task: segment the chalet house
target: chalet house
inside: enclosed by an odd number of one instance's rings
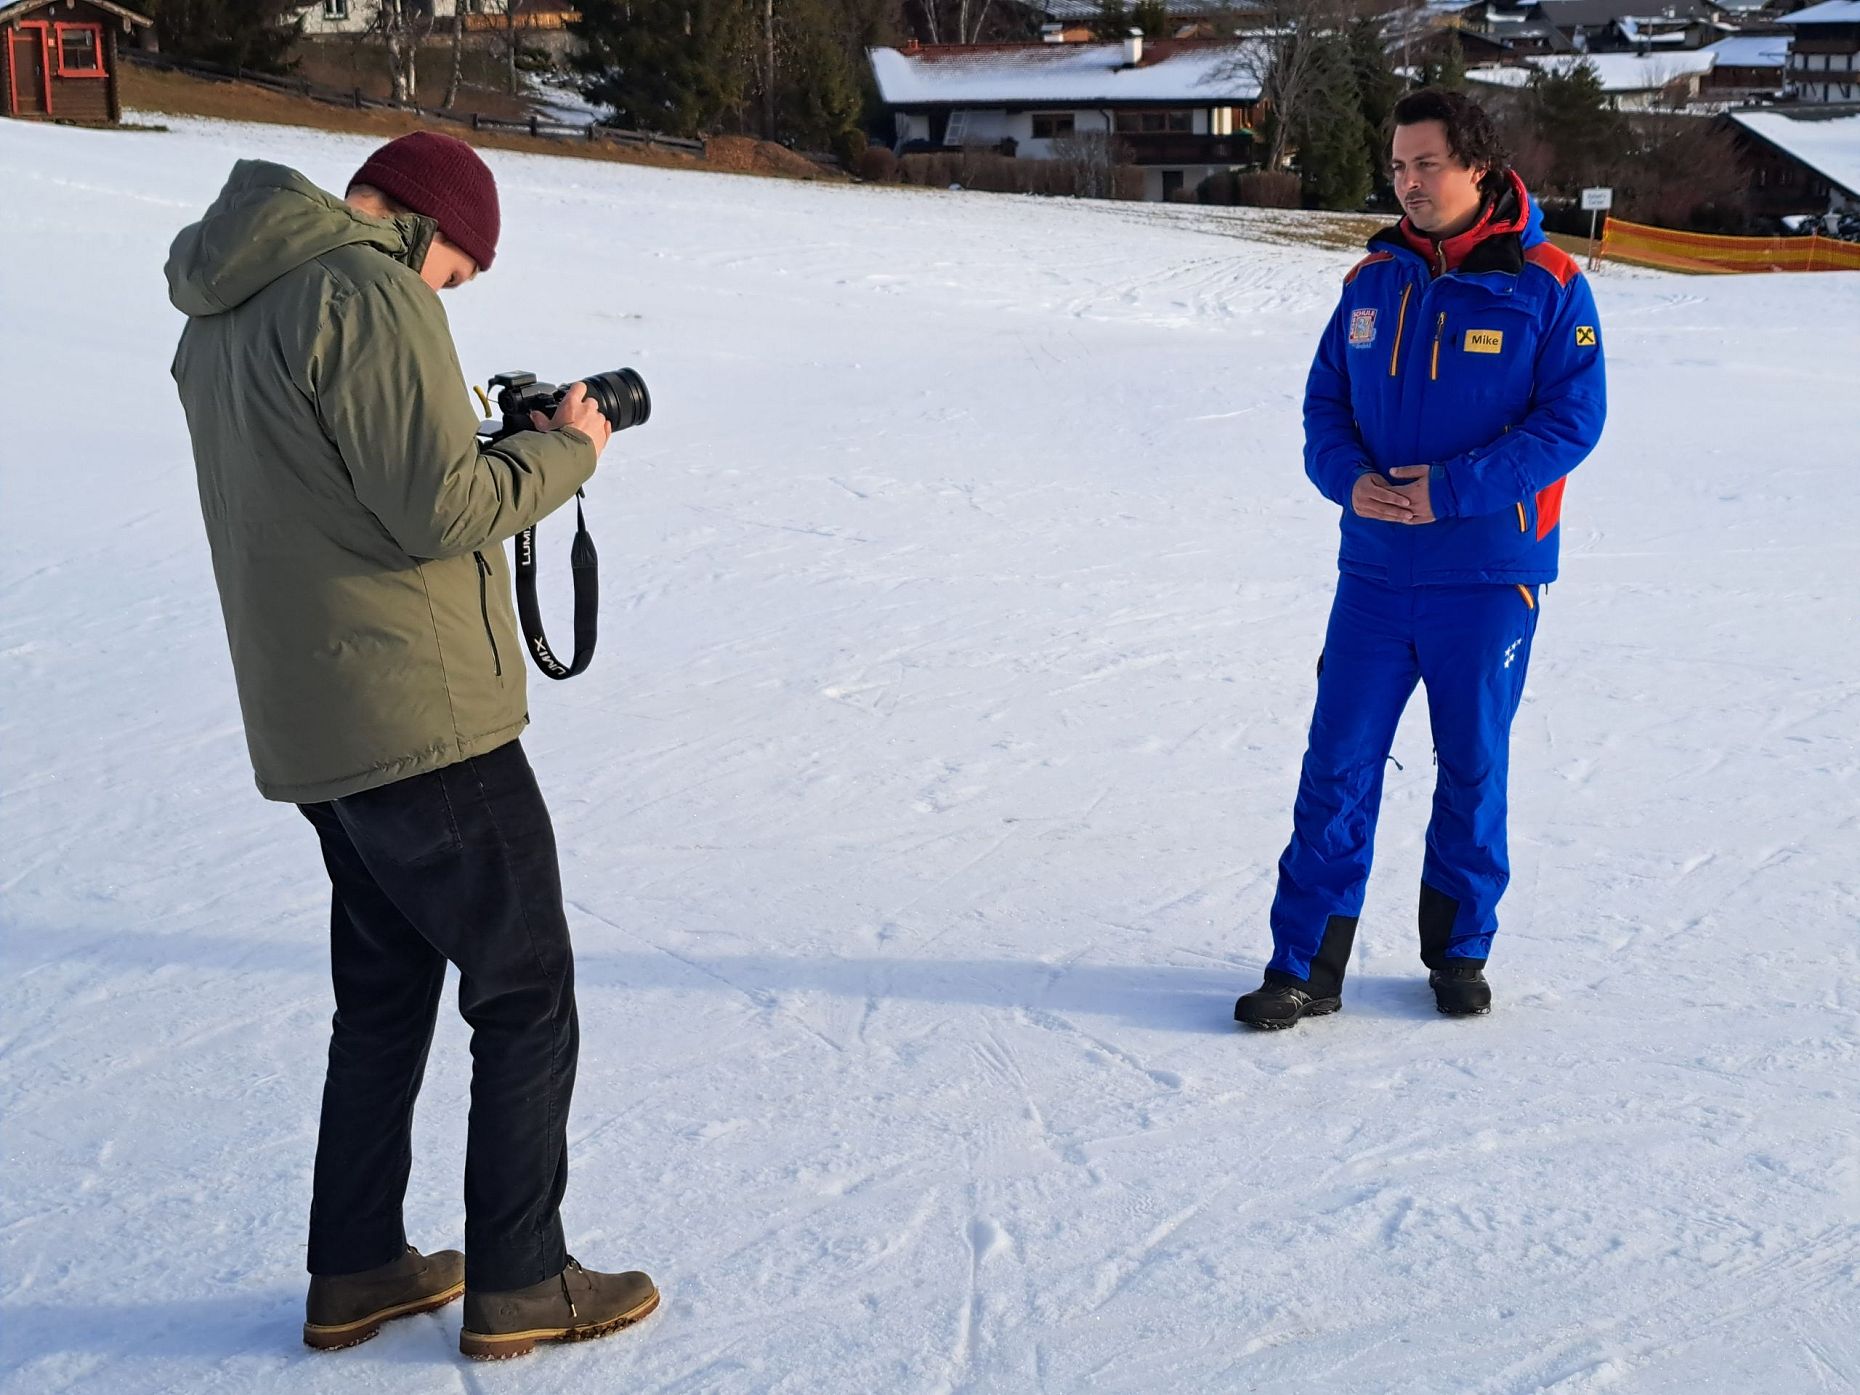
[[[1264,50],[1255,41],[1148,41],[1135,36],[1123,43],[1059,43],[917,46],[868,50],[881,99],[894,117],[897,150],[990,147],[1022,158],[1047,159],[1062,154],[1070,137],[1108,135],[1144,173],[1145,198],[1160,201],[1179,189],[1192,189],[1208,175],[1251,164],[1255,125],[1261,114],[1259,74],[1264,71]]]
[[[377,10],[373,0],[313,0],[299,7],[303,18],[303,33],[310,38],[353,36],[369,32]],[[507,21],[505,0],[413,0],[408,8],[416,22],[443,21],[441,31],[449,34],[451,19],[463,12],[468,32],[503,28]],[[507,0],[514,8],[515,27],[524,30],[559,30],[579,16],[572,6],[559,0]]]
[[[1860,105],[1798,106],[1736,111],[1725,116],[1738,140],[1741,160],[1749,172],[1752,213],[1773,217],[1802,213],[1818,214],[1860,210]]]
[[[1715,11],[1698,0],[1543,0],[1535,7],[1540,17],[1567,38],[1574,51],[1649,53],[1662,50],[1699,49],[1723,36]]]
[[[1527,57],[1524,65],[1469,69],[1466,76],[1469,83],[1518,89],[1528,86],[1533,70],[1565,73],[1578,64],[1586,63],[1594,69],[1610,105],[1622,112],[1680,108],[1698,99],[1704,79],[1716,62],[1708,51],[1680,50],[1650,54],[1622,53],[1593,53]]]
[[[1475,0],[1457,13],[1460,27],[1500,43],[1517,56],[1550,55],[1576,52],[1624,52],[1645,54],[1665,50],[1696,50],[1712,43],[1743,24],[1749,11],[1732,12],[1713,0]]]
[[[1778,22],[1792,30],[1794,36],[1788,77],[1800,101],[1820,103],[1843,103],[1860,101],[1860,0],[1828,0],[1782,17]]]
[[[373,23],[376,7],[372,0],[312,0],[300,6],[303,34],[310,38],[317,38],[358,35],[367,32]],[[412,18],[421,21],[439,18],[450,19],[456,12],[458,0],[416,0],[409,8]]]
[[[117,41],[151,25],[150,19],[111,0],[0,0],[0,36],[5,38],[6,83],[4,116],[94,125],[113,124],[122,119],[117,76]]]
[[[1264,0],[1164,0],[1169,37],[1226,38],[1271,27],[1275,20],[1276,8]],[[1055,24],[1068,35],[1067,42],[1089,41],[1104,22],[1104,10],[1099,0],[1043,0],[1024,6],[1044,20],[1043,30]]]
[[[1539,15],[1541,6],[1526,0],[1479,0],[1458,13],[1459,27],[1501,46],[1509,53],[1520,56],[1565,53],[1573,51],[1568,35]]]
[[[1713,58],[1713,66],[1701,81],[1700,98],[1707,101],[1737,103],[1776,99],[1782,96],[1787,86],[1790,40],[1787,34],[1735,34],[1702,49]]]

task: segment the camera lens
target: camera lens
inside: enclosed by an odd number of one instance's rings
[[[647,421],[651,411],[650,395],[641,376],[629,367],[583,378],[587,396],[603,414],[613,431],[618,432]]]

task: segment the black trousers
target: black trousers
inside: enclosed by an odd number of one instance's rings
[[[459,1010],[472,1029],[473,1074],[465,1176],[466,1283],[479,1292],[523,1287],[550,1278],[565,1266],[559,1207],[566,1185],[566,1124],[579,1051],[572,959],[551,820],[519,742],[512,742],[484,756],[335,801],[299,806],[318,833],[332,886],[331,957],[336,1003],[315,1165],[307,1267],[312,1274],[348,1274],[388,1262],[406,1246],[402,1209],[411,1163],[411,1128],[448,960],[460,970]]]

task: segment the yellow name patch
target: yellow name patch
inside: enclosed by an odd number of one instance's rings
[[[1464,351],[1468,353],[1497,354],[1502,353],[1503,339],[1503,332],[1498,330],[1489,330],[1473,329],[1466,332],[1463,345]]]

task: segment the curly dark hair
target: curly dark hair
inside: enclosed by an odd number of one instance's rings
[[[1488,173],[1481,179],[1481,189],[1488,197],[1496,195],[1508,182],[1511,158],[1485,108],[1461,92],[1439,88],[1423,88],[1400,98],[1394,109],[1386,135],[1391,142],[1395,127],[1437,120],[1444,126],[1450,151],[1468,167],[1485,166]]]

